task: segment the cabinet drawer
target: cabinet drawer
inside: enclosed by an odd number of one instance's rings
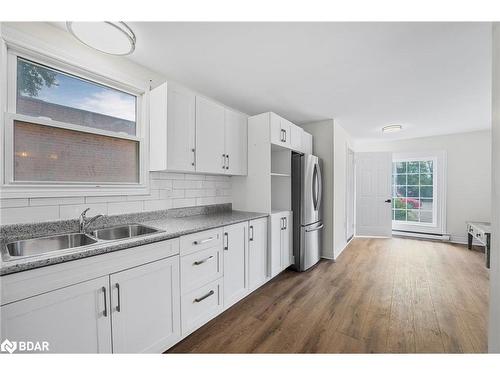
[[[222,278],[215,281],[186,294],[181,297],[182,309],[182,313],[181,317],[182,323],[182,334],[187,335],[207,322],[220,313],[223,309],[222,292],[223,283]]]
[[[217,229],[200,232],[180,237],[180,255],[182,256],[186,255],[202,250],[214,247],[222,247],[222,228],[217,228]]]
[[[181,290],[183,294],[197,288],[222,276],[222,259],[221,246],[218,246],[203,250],[181,257]]]

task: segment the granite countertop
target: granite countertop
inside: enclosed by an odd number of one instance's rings
[[[75,248],[62,250],[31,257],[0,261],[0,276],[83,258],[102,254],[178,237],[184,235],[268,216],[268,214],[233,210],[226,207],[222,209],[199,213],[198,211],[191,209],[187,215],[179,214],[172,216],[163,211],[156,211],[155,214],[121,215],[108,220],[106,227],[126,223],[130,224],[134,223],[141,224],[156,228],[163,232],[123,240],[101,241],[94,244]],[[31,235],[31,238],[51,234],[72,232],[67,228],[73,228],[73,223],[61,223],[59,232],[56,226],[59,222],[46,223],[48,233],[44,233],[39,229],[44,227],[43,223],[30,225],[36,225],[38,230],[36,236]],[[14,228],[2,229],[2,237],[0,247],[4,248],[6,243],[16,240],[16,237],[12,235]],[[30,233],[29,225],[18,225],[19,235],[17,239],[23,239],[30,238],[26,233]]]

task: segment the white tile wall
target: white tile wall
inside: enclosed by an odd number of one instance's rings
[[[231,179],[227,176],[221,176],[159,172],[151,172],[150,177],[150,184],[151,190],[149,195],[109,196],[97,196],[75,197],[0,199],[0,225],[10,224],[69,219],[77,218],[85,208],[90,207],[89,215],[100,213],[109,215],[174,208],[225,203],[232,203]]]

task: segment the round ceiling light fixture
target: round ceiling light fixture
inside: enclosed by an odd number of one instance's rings
[[[402,126],[400,125],[388,125],[383,127],[382,130],[383,133],[390,133],[397,132],[402,130]]]
[[[110,22],[106,21],[98,22],[74,22],[68,21],[66,24],[68,31],[80,42],[87,46],[107,54],[123,56],[131,54],[135,50],[136,40],[136,36],[129,26],[123,22]]]

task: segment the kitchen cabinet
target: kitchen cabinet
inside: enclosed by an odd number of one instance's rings
[[[268,272],[267,262],[268,258],[268,218],[260,218],[262,219],[252,220],[249,222],[248,239],[248,287],[251,292],[263,284],[264,284],[267,278]]]
[[[303,147],[303,143],[302,141],[303,135],[302,135],[304,131],[299,126],[292,124],[290,126],[290,148],[295,151],[304,152]]]
[[[225,112],[225,144],[226,174],[235,175],[247,175],[247,116],[241,114],[237,112],[226,109]]]
[[[128,353],[161,352],[181,338],[180,317],[180,294],[179,271],[179,257],[175,256],[136,267],[110,275],[113,353]]]
[[[196,172],[224,174],[226,172],[225,145],[225,109],[220,105],[205,98],[197,96],[196,99]]]
[[[150,170],[155,171],[169,170],[174,171],[192,172],[196,170],[195,127],[195,94],[186,89],[176,85],[165,83],[151,91],[150,96]]]
[[[2,340],[6,338],[12,341],[45,341],[49,343],[49,352],[58,353],[111,353],[112,349],[111,332],[111,309],[109,294],[109,277],[105,276],[59,289],[5,305],[0,308]]]
[[[293,260],[292,222],[292,216],[290,211],[274,212],[270,216],[270,237],[269,242],[270,246],[269,253],[269,268],[270,276],[273,277],[292,264]]]
[[[238,301],[247,292],[246,270],[247,236],[248,226],[248,222],[244,222],[224,227],[223,247],[224,271],[224,306],[227,307]]]
[[[270,139],[271,143],[283,147],[290,148],[290,131],[292,123],[289,121],[271,112],[270,115]]]
[[[309,154],[313,154],[313,138],[311,134],[304,131],[303,130],[302,137],[302,149],[304,153]]]

